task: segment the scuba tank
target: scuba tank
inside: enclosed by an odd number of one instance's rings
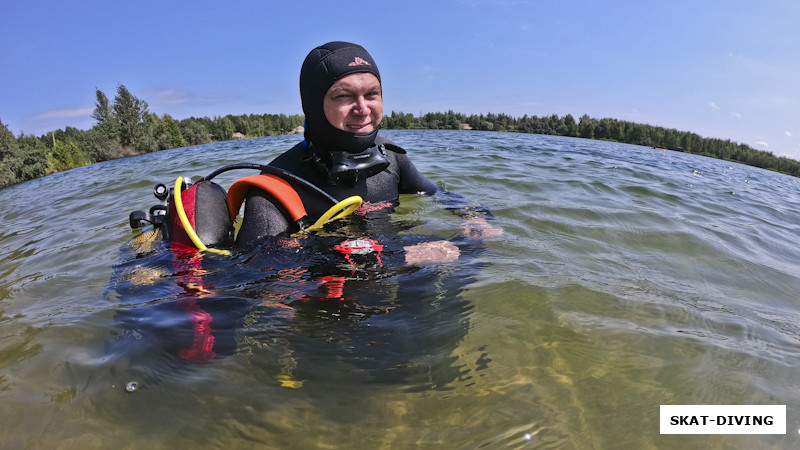
[[[176,202],[176,188],[169,188],[163,183],[157,184],[153,190],[155,197],[159,200],[159,204],[152,206],[149,211],[132,211],[129,217],[129,222],[132,229],[137,229],[152,224],[154,232],[160,232],[162,239],[175,243],[196,247],[190,235],[193,231],[204,245],[217,245],[230,238],[232,228],[227,209],[227,195],[225,189],[218,184],[204,179],[193,185],[191,181],[179,178],[180,182],[176,184],[181,200]],[[181,220],[178,208],[179,204],[187,221]]]
[[[129,215],[130,228],[137,229],[151,224],[155,233],[160,233],[163,239],[170,242],[193,247],[202,250],[209,250],[206,245],[218,245],[234,238],[233,223],[250,187],[257,187],[267,191],[283,204],[301,233],[321,228],[324,224],[352,214],[361,204],[363,200],[357,196],[350,197],[340,202],[313,184],[285,170],[271,166],[245,163],[222,167],[193,184],[179,176],[172,189],[163,184],[157,184],[153,191],[159,202],[147,211],[134,211]],[[311,225],[301,198],[291,185],[290,181],[306,187],[321,196],[333,206]],[[260,174],[242,178],[233,183],[228,192],[221,186],[211,180],[219,174],[236,169],[258,169]]]

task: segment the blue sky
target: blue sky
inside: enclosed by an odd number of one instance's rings
[[[419,113],[452,110],[465,113],[506,113],[512,116],[566,114],[608,117],[695,132],[703,136],[729,139],[800,160],[800,3],[795,0],[716,0],[624,1],[458,0],[381,2],[265,1],[108,1],[0,0],[0,39],[3,61],[0,65],[0,119],[15,133],[41,134],[64,127],[91,128],[96,87],[113,99],[118,82],[149,104],[151,112],[176,118],[271,113],[301,114],[298,86],[299,67],[310,49],[331,39],[362,43],[376,59],[383,77],[385,110]]]

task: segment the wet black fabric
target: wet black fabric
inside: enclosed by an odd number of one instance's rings
[[[201,241],[206,245],[216,245],[226,241],[229,238],[231,227],[229,215],[227,211],[226,192],[220,185],[212,182],[201,182],[194,186],[196,190],[194,220],[195,231]],[[198,209],[196,205],[203,205]]]
[[[348,184],[328,185],[326,177],[307,159],[314,147],[309,148],[300,143],[274,160],[269,165],[284,169],[312,183],[339,201],[354,195],[361,196],[365,202],[373,203],[391,202],[396,203],[400,194],[411,193],[434,194],[439,188],[420,173],[406,154],[389,150],[384,152],[391,163],[386,169],[377,174],[365,179],[361,179],[353,186]],[[272,196],[261,189],[251,189],[246,199],[243,224],[237,237],[237,244],[247,245],[267,236],[275,236],[281,233],[298,231],[297,226],[287,220],[285,213]],[[308,188],[288,180],[297,191],[303,201],[309,217],[316,219],[326,212],[332,205],[329,200]],[[395,145],[389,140],[380,136],[375,139],[375,145]]]

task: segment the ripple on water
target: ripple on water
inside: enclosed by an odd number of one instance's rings
[[[244,140],[148,154],[73,170],[1,190],[0,231],[0,393],[1,442],[11,447],[161,448],[176,440],[200,447],[527,447],[544,448],[798,447],[797,434],[772,437],[659,436],[658,404],[787,404],[789,412],[800,408],[796,379],[800,333],[800,202],[797,179],[708,158],[615,143],[508,133],[409,130],[386,133],[407,149],[418,168],[436,182],[490,208],[504,235],[479,244],[460,237],[459,219],[434,201],[405,196],[392,220],[406,228],[398,240],[424,234],[457,240],[465,259],[449,266],[384,270],[362,293],[366,303],[396,306],[415,301],[426,308],[378,315],[324,309],[299,313],[286,308],[289,299],[318,294],[323,285],[310,282],[317,276],[279,264],[276,253],[262,252],[215,262],[204,267],[217,282],[204,293],[187,285],[164,247],[134,256],[118,249],[133,235],[126,224],[129,211],[153,205],[152,186],[185,175],[202,175],[231,162],[266,162],[298,140],[296,136]],[[190,322],[191,302],[213,313],[219,355],[203,364],[188,363],[175,355],[196,337]],[[227,186],[237,175],[227,173],[219,181]],[[360,283],[357,272],[347,282]]]

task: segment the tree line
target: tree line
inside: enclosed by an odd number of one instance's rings
[[[166,114],[160,116],[149,111],[149,104],[134,95],[123,85],[119,84],[112,102],[102,90],[97,89],[95,107],[92,117],[97,123],[90,129],[85,130],[69,127],[39,136],[23,133],[17,138],[0,119],[0,188],[60,171],[108,160],[161,150],[228,140],[238,137],[256,137],[287,133],[303,124],[303,115],[268,114],[194,118],[177,120]]]
[[[17,138],[0,119],[0,188],[67,169],[131,155],[231,139],[235,137],[257,137],[288,133],[304,123],[303,115],[268,114],[174,119],[166,114],[160,116],[150,112],[147,102],[136,97],[123,85],[119,83],[113,102],[97,88],[95,107],[92,117],[97,122],[89,131],[69,127],[39,136],[22,134]],[[733,161],[800,177],[800,162],[728,140],[704,138],[694,133],[613,119],[596,119],[584,114],[577,122],[572,115],[528,116],[517,118],[504,114],[467,115],[451,111],[431,113],[418,116],[394,111],[384,117],[381,127],[385,129],[467,129],[491,131],[505,131],[597,139],[668,149]]]
[[[584,115],[577,121],[569,114],[562,116],[554,115],[539,117],[526,115],[521,118],[515,118],[505,114],[467,115],[449,111],[445,113],[428,113],[417,117],[413,115],[394,111],[384,118],[381,127],[387,129],[465,129],[518,132],[604,140],[667,149],[732,161],[800,177],[800,161],[785,157],[777,157],[771,152],[754,149],[746,145],[727,140],[702,137],[694,133],[607,118],[597,119]]]

